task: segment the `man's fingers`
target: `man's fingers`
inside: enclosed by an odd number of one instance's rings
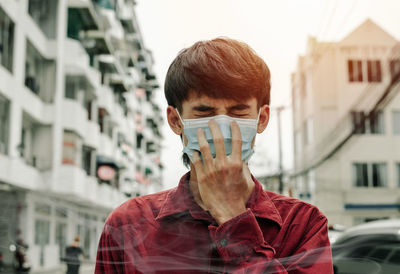
[[[202,156],[205,164],[207,166],[212,163],[213,158],[210,151],[209,145],[205,137],[203,129],[198,129],[196,132],[200,150]]]
[[[222,161],[226,156],[224,140],[224,138],[220,129],[217,122],[214,120],[210,120],[209,123],[209,127],[211,131],[213,138],[215,148],[216,152],[216,159],[219,159],[217,160]]]
[[[241,153],[242,143],[240,129],[238,125],[234,120],[233,122],[231,122],[232,141],[232,147],[231,158],[238,160],[241,160]]]
[[[199,175],[203,173],[203,165],[201,160],[200,153],[198,151],[194,151],[193,156],[193,164],[195,167],[195,168],[197,175]]]

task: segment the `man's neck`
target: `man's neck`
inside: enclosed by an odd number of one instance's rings
[[[190,175],[189,184],[190,190],[193,196],[195,201],[202,209],[207,210],[207,209],[203,203],[199,190],[198,186],[197,177],[196,171],[193,164],[191,162],[190,164]],[[254,181],[252,180],[250,171],[247,164],[243,163],[243,171],[247,182],[252,186],[251,189],[248,194],[248,200],[254,188]]]

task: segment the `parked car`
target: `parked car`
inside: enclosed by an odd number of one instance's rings
[[[345,231],[335,242],[332,246],[333,260],[335,274],[367,274],[371,273],[378,274],[396,274],[400,273],[400,219],[393,219],[389,220],[376,221],[356,226]]]
[[[343,225],[337,224],[332,224],[328,226],[328,234],[329,240],[331,245],[342,235],[345,230],[345,228]]]

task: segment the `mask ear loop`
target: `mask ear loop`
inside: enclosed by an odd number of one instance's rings
[[[175,108],[176,112],[177,113],[180,120],[183,126],[184,126],[184,124],[183,120],[180,115],[178,110],[176,109],[178,108]]]
[[[183,127],[184,127],[184,123],[183,120],[180,115],[178,110],[176,109],[178,108],[175,108],[176,112],[177,113],[179,118],[181,122]],[[181,139],[183,146],[185,146],[183,138],[183,134],[181,134]]]

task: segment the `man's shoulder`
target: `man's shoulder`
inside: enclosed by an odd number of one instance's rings
[[[273,192],[268,191],[264,189],[264,193],[269,197],[271,201],[274,205],[283,219],[288,218],[299,219],[303,219],[307,217],[314,219],[326,219],[325,215],[314,205],[311,204],[296,198],[290,197]]]
[[[115,226],[119,226],[136,223],[144,218],[155,218],[158,214],[164,202],[169,195],[177,188],[173,188],[152,194],[131,198],[123,203],[112,211],[109,215],[106,221],[107,225]]]

